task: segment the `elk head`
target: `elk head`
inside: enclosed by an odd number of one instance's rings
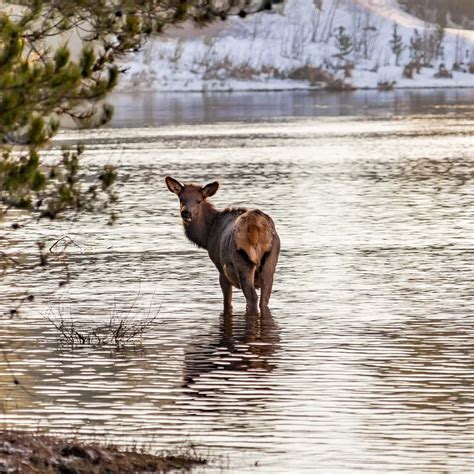
[[[214,195],[217,191],[219,187],[219,182],[213,182],[202,187],[197,185],[192,184],[184,185],[172,177],[166,176],[165,181],[169,191],[177,195],[180,201],[180,212],[184,225],[187,225],[194,221],[198,221],[202,216],[209,204],[206,203],[206,199]]]

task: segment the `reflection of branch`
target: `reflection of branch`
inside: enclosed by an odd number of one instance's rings
[[[28,294],[24,295],[19,301],[19,302],[15,308],[9,310],[9,312],[10,316],[14,316],[18,314],[19,310],[24,303],[28,301],[29,302],[30,302],[34,300],[34,295]]]
[[[69,246],[73,245],[82,250],[83,250],[72,238],[67,235],[65,235],[59,239],[52,245],[50,246],[49,251],[51,253],[56,256],[64,255],[66,251]],[[63,243],[63,247],[61,251],[57,252],[53,251],[53,249],[59,245],[62,241]]]
[[[51,254],[62,259],[66,274],[66,279],[59,282],[59,286],[61,287],[70,283],[70,276],[68,257],[67,248],[73,245],[79,249],[83,252],[83,248],[79,245],[70,237],[66,235],[57,240],[55,243],[50,246],[49,251]],[[62,249],[55,251],[55,249],[62,243]]]
[[[4,348],[2,347],[3,358],[5,363],[7,367],[7,371],[9,372],[12,379],[13,383],[15,386],[19,386],[24,392],[31,396],[32,396],[32,393],[25,387],[24,386],[15,375],[7,356],[7,355]]]
[[[39,258],[40,262],[35,264],[23,264],[17,259],[12,257],[5,252],[0,250],[0,267],[2,267],[2,271],[1,276],[5,275],[8,267],[21,267],[25,269],[34,269],[40,266],[46,266],[48,263],[48,258],[44,251],[45,245],[43,241],[38,241],[37,246],[39,250]]]
[[[1,251],[0,254],[0,265],[2,269],[2,271],[1,276],[5,275],[7,270],[9,266],[17,266],[19,265],[19,261],[10,256],[3,251]]]

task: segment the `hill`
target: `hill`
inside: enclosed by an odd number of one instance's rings
[[[122,83],[123,89],[191,91],[221,90],[267,90],[313,88],[348,89],[353,88],[428,87],[474,87],[474,31],[454,26],[449,13],[445,14],[446,26],[416,16],[394,0],[288,0],[284,3],[273,5],[272,11],[254,14],[244,18],[234,17],[205,29],[196,30],[189,26],[169,31],[166,36],[149,42],[142,51],[127,59],[126,65],[129,69]]]

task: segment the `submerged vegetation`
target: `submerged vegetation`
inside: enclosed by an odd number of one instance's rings
[[[115,303],[111,309],[109,319],[102,323],[84,322],[70,311],[67,317],[62,304],[51,306],[44,317],[57,331],[61,343],[72,348],[76,345],[109,346],[113,346],[117,349],[134,348],[141,347],[146,331],[156,326],[160,307],[155,311],[153,297],[147,310],[143,311],[136,309],[136,304],[140,296],[139,292],[128,309],[120,311]]]

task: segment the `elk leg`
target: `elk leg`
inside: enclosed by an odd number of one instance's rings
[[[263,275],[262,282],[261,290],[260,309],[264,309],[268,308],[269,300],[271,295],[273,283],[273,274],[270,275],[264,276]]]
[[[224,301],[224,313],[227,314],[231,314],[232,312],[232,286],[229,282],[225,275],[221,272],[219,280],[221,288],[223,293]]]
[[[241,287],[247,302],[247,312],[251,314],[258,314],[258,296],[254,286],[254,279],[255,269],[251,269],[253,270],[239,273],[239,278]]]
[[[260,304],[260,308],[263,310],[268,308],[268,306],[272,290],[273,283],[273,279],[279,255],[280,247],[280,239],[276,236],[270,253],[265,260],[263,266],[260,271],[261,293]]]

